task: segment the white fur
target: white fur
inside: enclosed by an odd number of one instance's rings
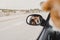
[[[60,31],[60,29],[57,28],[53,22],[51,18],[49,22],[50,24],[53,28],[54,31]]]

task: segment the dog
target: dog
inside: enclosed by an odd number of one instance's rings
[[[32,16],[30,22],[30,24],[34,25],[39,24],[39,16]]]
[[[52,20],[56,27],[60,29],[60,0],[48,0],[43,3],[42,4],[42,10],[47,12],[48,10],[50,12],[50,16]]]

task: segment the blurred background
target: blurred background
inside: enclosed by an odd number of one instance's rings
[[[46,12],[41,11],[40,1],[41,2],[45,1],[47,0],[0,0],[0,40],[36,40],[38,37],[42,29],[42,27],[40,26],[31,26],[27,24],[26,23],[26,17],[31,14],[39,14],[43,16],[43,18],[45,18],[46,20],[46,18],[48,14],[49,13],[45,14]]]
[[[0,0],[0,9],[20,9],[18,10],[23,9],[29,9],[40,8],[40,2],[43,1],[47,1],[45,0]]]

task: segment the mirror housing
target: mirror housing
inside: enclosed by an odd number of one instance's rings
[[[44,26],[45,24],[44,23],[45,21],[41,15],[37,14],[33,14],[29,15],[26,19],[26,23],[30,25],[36,25],[34,26],[39,25],[40,25]]]

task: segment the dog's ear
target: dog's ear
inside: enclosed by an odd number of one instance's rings
[[[42,5],[42,10],[45,11],[50,11],[51,9],[51,2],[50,1],[48,2],[44,2]]]

